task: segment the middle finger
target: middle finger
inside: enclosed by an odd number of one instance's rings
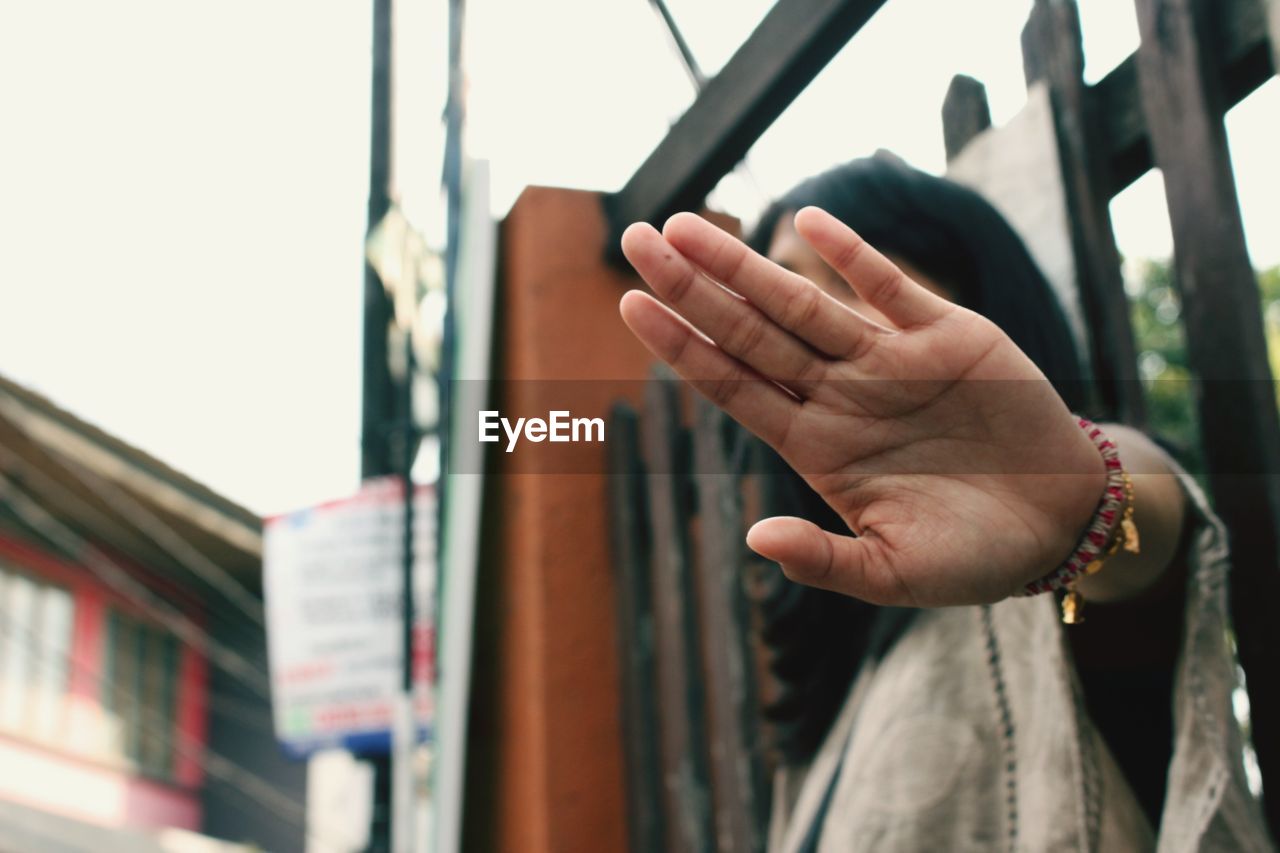
[[[623,237],[623,252],[650,287],[675,310],[726,352],[802,397],[810,396],[827,369],[827,359],[780,327],[753,305],[711,279],[675,249],[651,226],[641,223],[629,227]]]

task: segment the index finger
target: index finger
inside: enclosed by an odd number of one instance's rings
[[[951,303],[912,280],[892,262],[836,217],[816,207],[806,207],[795,214],[796,231],[865,300],[902,330],[928,324],[940,318],[953,307]]]
[[[679,213],[669,219],[663,229],[663,237],[683,255],[710,275],[744,297],[780,326],[821,352],[833,357],[844,358],[866,350],[869,337],[890,332],[844,305],[802,276],[786,270],[755,252],[731,235],[692,213]]]

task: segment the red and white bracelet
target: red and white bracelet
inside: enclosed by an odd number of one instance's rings
[[[1068,595],[1063,602],[1063,620],[1070,624],[1081,622],[1082,597],[1072,587],[1082,578],[1099,570],[1106,559],[1115,554],[1122,546],[1131,553],[1138,553],[1139,545],[1137,530],[1133,523],[1134,495],[1132,480],[1122,466],[1116,445],[1096,424],[1084,418],[1078,418],[1078,425],[1085,431],[1103,458],[1106,471],[1106,482],[1103,494],[1092,518],[1070,556],[1062,564],[1045,576],[1026,585],[1017,595],[1028,596],[1065,589]]]

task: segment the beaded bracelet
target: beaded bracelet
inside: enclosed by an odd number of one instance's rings
[[[1114,555],[1123,546],[1127,552],[1139,553],[1138,533],[1132,519],[1134,508],[1134,493],[1132,480],[1121,464],[1116,446],[1097,425],[1084,418],[1077,418],[1078,425],[1085,431],[1103,458],[1106,471],[1106,482],[1103,494],[1092,518],[1072,553],[1062,564],[1041,579],[1029,583],[1017,594],[1027,596],[1064,589],[1068,591],[1063,601],[1063,621],[1069,624],[1082,622],[1083,597],[1073,588],[1081,578],[1099,571],[1106,559]]]

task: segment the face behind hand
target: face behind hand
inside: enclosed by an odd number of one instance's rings
[[[857,294],[841,277],[796,231],[793,211],[786,211],[779,218],[769,246],[768,258],[781,266],[807,278],[830,295],[872,320],[886,326],[893,325],[882,313],[859,298]],[[920,270],[908,260],[898,256],[890,256],[891,260],[911,278],[929,290],[951,301],[955,301],[952,291]]]

